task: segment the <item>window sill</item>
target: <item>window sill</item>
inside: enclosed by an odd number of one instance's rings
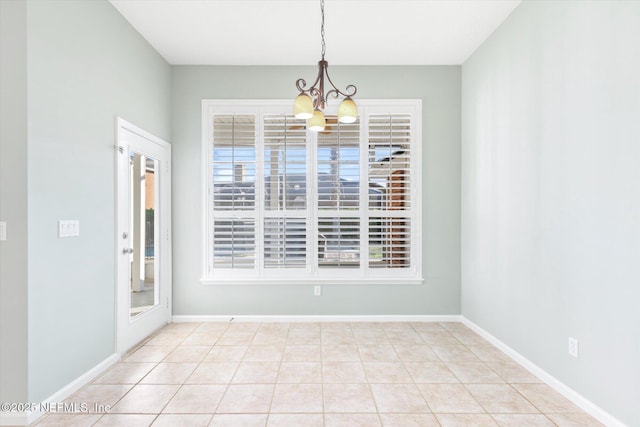
[[[358,279],[261,279],[237,279],[221,278],[217,279],[203,278],[199,281],[204,285],[213,286],[221,286],[264,285],[285,285],[289,286],[294,285],[339,285],[343,286],[352,285],[421,285],[425,282],[423,278],[380,278]]]

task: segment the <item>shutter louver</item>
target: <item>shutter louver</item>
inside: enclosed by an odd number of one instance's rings
[[[266,268],[283,267],[304,267],[306,264],[306,220],[302,218],[266,218],[264,228],[264,264]]]
[[[255,151],[255,117],[250,115],[215,115],[213,123],[213,200],[215,210],[255,210],[255,180],[256,176]]]
[[[214,232],[213,245],[214,267],[241,268],[253,268],[255,265],[255,221],[249,220],[222,219],[214,221]]]
[[[319,217],[318,222],[318,268],[358,268],[360,265],[360,218]]]
[[[411,229],[409,219],[405,218],[390,218],[378,217],[369,219],[369,268],[406,268],[410,267]]]
[[[278,115],[264,115],[264,132],[265,206],[265,210],[279,210],[306,209],[307,199],[306,195],[307,191],[306,121],[298,119],[292,116]]]
[[[352,124],[339,124],[335,118],[328,118],[328,123],[335,122],[327,125],[327,130],[318,134],[317,162],[318,174],[317,179],[318,197],[317,202],[320,210],[360,209],[360,124],[358,120]]]
[[[369,174],[370,196],[369,205],[370,209],[391,210],[403,210],[411,208],[410,192],[411,188],[410,174],[411,162],[411,115],[388,114],[386,115],[371,115],[369,121]]]

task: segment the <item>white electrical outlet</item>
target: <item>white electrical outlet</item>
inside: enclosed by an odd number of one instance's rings
[[[314,286],[314,296],[321,296],[321,286],[317,285],[318,286]]]
[[[59,220],[58,223],[58,238],[72,237],[79,236],[80,231],[79,228],[79,220]]]
[[[7,239],[7,237],[6,222],[2,221],[1,223],[0,221],[0,241],[6,241]]]
[[[568,352],[572,357],[579,358],[579,342],[576,338],[569,337],[568,340]]]

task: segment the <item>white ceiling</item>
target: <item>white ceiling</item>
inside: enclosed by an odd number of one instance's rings
[[[110,0],[115,7],[170,64],[251,65],[308,65],[317,63],[321,52],[319,0]],[[506,18],[519,4],[521,0],[325,0],[326,59],[333,65],[413,65],[462,64]]]

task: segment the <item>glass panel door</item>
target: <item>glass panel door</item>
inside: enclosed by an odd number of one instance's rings
[[[133,250],[130,256],[130,279],[131,283],[130,302],[130,318],[141,314],[157,305],[159,300],[156,283],[157,272],[156,265],[156,255],[157,251],[155,237],[158,211],[156,205],[158,189],[155,178],[158,167],[158,160],[130,149],[129,156],[131,178],[130,203],[130,228],[131,232],[130,241]]]
[[[117,204],[118,208],[117,247],[118,256],[117,269],[117,349],[121,355],[171,320],[171,296],[170,189],[171,185],[170,168],[171,153],[169,144],[119,118],[118,122],[117,179]]]

